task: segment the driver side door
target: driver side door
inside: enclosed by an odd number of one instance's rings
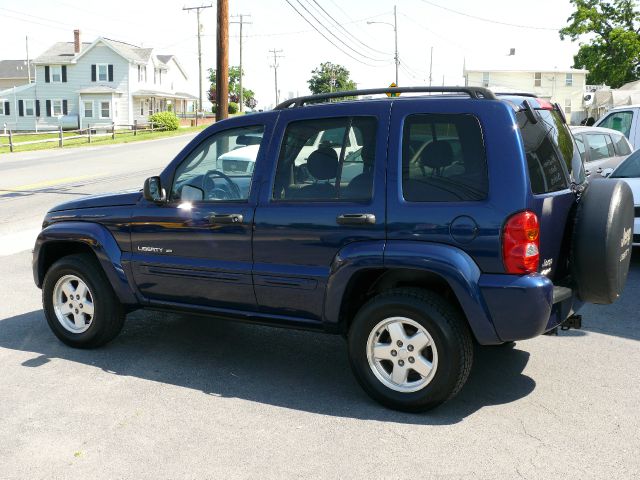
[[[226,309],[256,310],[256,303],[251,274],[252,264],[251,241],[257,194],[254,178],[255,165],[264,149],[265,125],[239,127],[217,132],[205,138],[191,150],[175,168],[172,183],[164,186],[168,200],[159,204],[142,200],[133,213],[131,227],[133,273],[140,292],[152,305],[203,307]]]

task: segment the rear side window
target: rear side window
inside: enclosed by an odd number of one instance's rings
[[[377,122],[376,117],[336,117],[292,122],[287,126],[279,155],[272,198],[277,201],[326,201],[349,200],[369,200],[372,194]]]
[[[524,145],[530,180],[531,189],[534,194],[541,194],[558,191],[568,188],[569,182],[566,171],[573,171],[578,184],[583,181],[582,162],[571,133],[555,111],[543,110],[536,110],[539,120],[536,124],[530,122],[524,111],[518,112],[516,116]]]
[[[599,160],[612,157],[615,155],[612,141],[609,135],[603,134],[586,134],[585,136],[588,144],[590,161]]]
[[[633,116],[633,112],[629,111],[622,111],[620,112],[615,112],[608,115],[602,122],[597,125],[600,127],[609,128],[620,132],[628,138],[629,138]]]
[[[632,153],[632,151],[628,142],[624,136],[620,135],[612,135],[612,139],[614,144],[616,155],[621,156],[628,155]]]
[[[403,196],[406,201],[419,202],[479,201],[487,198],[488,188],[488,177],[485,151],[480,124],[476,117],[468,115],[424,114],[415,114],[407,117],[404,123],[402,153],[402,182]]]

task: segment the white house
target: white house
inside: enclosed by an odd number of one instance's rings
[[[62,128],[84,128],[88,125],[115,124],[119,126],[133,125],[134,121],[146,122],[150,114],[171,109],[178,114],[193,111],[197,96],[188,93],[188,76],[174,55],[155,55],[152,48],[144,48],[101,37],[90,43],[81,43],[79,30],[74,30],[74,42],[58,42],[33,61],[35,68],[35,83],[0,91],[0,127],[4,124],[11,130],[44,130]]]
[[[527,56],[510,55],[490,62],[486,65],[474,65],[464,70],[465,84],[469,86],[485,86],[496,92],[518,92],[535,94],[561,106],[571,123],[578,124],[586,115],[583,99],[585,91],[588,70],[567,68],[552,68],[548,66],[538,66]]]

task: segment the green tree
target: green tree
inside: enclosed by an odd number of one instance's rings
[[[354,81],[349,78],[350,74],[348,70],[344,67],[330,62],[324,62],[317,68],[312,71],[312,76],[308,81],[310,91],[314,94],[326,93],[334,91],[343,91],[356,89],[356,85]]]
[[[561,40],[567,37],[573,41],[586,36],[586,43],[580,43],[579,51],[574,57],[574,68],[585,68],[590,71],[586,81],[591,84],[607,84],[614,88],[640,78],[640,11],[636,9],[634,0],[569,0],[575,7],[573,14],[567,19],[568,25],[559,31]]]
[[[229,66],[229,101],[237,103],[239,102],[240,94],[240,66]],[[212,103],[216,104],[216,70],[211,67],[208,71],[210,75],[209,77],[211,84],[208,94],[208,98]],[[254,92],[251,90],[243,87],[243,96],[244,104],[253,109],[257,103]]]

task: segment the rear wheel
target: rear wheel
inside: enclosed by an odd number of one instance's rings
[[[101,346],[115,338],[122,328],[125,316],[124,311],[102,270],[93,257],[85,254],[64,257],[54,263],[46,273],[42,288],[44,312],[48,323],[54,334],[67,345],[78,348],[92,348]]]
[[[370,396],[387,407],[400,410],[416,412],[431,409],[457,394],[464,384],[471,370],[473,351],[472,338],[465,321],[457,309],[435,294],[417,289],[394,289],[376,296],[362,307],[356,316],[350,328],[348,341],[350,362],[358,382]]]

